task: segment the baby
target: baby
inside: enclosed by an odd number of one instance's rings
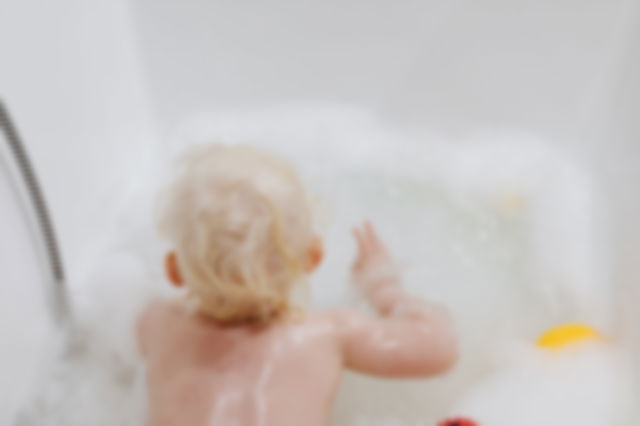
[[[457,358],[457,342],[446,311],[412,297],[403,290],[396,263],[369,223],[353,230],[358,250],[352,272],[354,284],[378,314],[374,316],[344,309],[306,314],[292,306],[291,290],[317,268],[323,257],[322,239],[314,233],[309,203],[300,180],[288,163],[268,153],[246,147],[208,146],[189,153],[178,176],[169,188],[161,211],[160,228],[174,248],[166,256],[165,271],[170,282],[184,291],[183,299],[157,302],[147,307],[138,320],[138,340],[146,361],[149,407],[148,426],[327,426],[333,400],[344,368],[381,377],[428,377],[450,370]]]

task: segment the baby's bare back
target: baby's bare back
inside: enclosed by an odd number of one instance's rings
[[[430,377],[447,371],[454,365],[458,355],[456,335],[446,309],[412,297],[403,288],[391,257],[371,226],[355,231],[360,253],[354,265],[354,278],[377,315],[366,315],[353,311],[333,311],[308,317],[299,321],[276,321],[267,326],[222,326],[202,314],[191,313],[175,302],[159,302],[146,309],[138,324],[139,340],[147,362],[149,406],[149,426],[326,426],[341,372],[345,368],[375,376],[406,378]]]
[[[140,323],[140,338],[146,355],[149,399],[149,426],[301,426],[327,425],[327,418],[338,383],[342,365],[334,323],[326,316],[318,316],[295,322],[278,322],[266,327],[221,326],[202,316],[189,313],[178,305],[166,302],[156,304],[147,309]]]

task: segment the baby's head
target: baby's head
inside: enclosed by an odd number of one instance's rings
[[[159,222],[161,233],[169,239],[173,247],[166,260],[166,271],[171,282],[178,286],[184,286],[199,310],[222,323],[266,322],[289,311],[291,288],[320,263],[323,254],[320,240],[314,234],[310,208],[303,186],[294,169],[285,160],[261,150],[240,146],[211,145],[193,150],[185,156],[178,175],[166,192]]]

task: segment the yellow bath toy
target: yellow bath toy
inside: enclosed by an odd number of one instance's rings
[[[547,349],[555,349],[562,348],[574,343],[589,341],[597,341],[602,340],[602,336],[597,331],[590,327],[582,324],[567,324],[549,330],[539,337],[536,344],[540,347]]]

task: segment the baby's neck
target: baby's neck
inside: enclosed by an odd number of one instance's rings
[[[276,325],[282,325],[290,323],[298,323],[303,321],[306,317],[306,313],[301,307],[294,305],[278,311],[269,316],[259,316],[230,320],[223,320],[216,317],[200,307],[198,302],[192,298],[186,297],[179,297],[173,301],[173,305],[202,321],[221,328],[253,328],[258,329],[267,328]]]

